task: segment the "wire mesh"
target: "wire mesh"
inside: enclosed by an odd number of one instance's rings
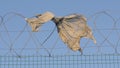
[[[18,58],[14,56],[5,56],[7,57],[1,56],[0,58],[1,64],[0,62],[0,67],[3,68],[119,68],[120,66],[120,55],[116,54],[118,55],[114,54],[106,54],[102,55],[85,55],[81,56],[79,55],[63,56],[55,56],[51,57],[47,56],[25,56],[21,58]]]

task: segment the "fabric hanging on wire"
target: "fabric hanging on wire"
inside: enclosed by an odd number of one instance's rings
[[[25,18],[25,19],[29,24],[31,27],[33,32],[38,32],[38,31],[42,24],[43,24],[51,20],[54,16],[55,15],[50,12],[44,12],[46,13],[36,15],[35,18]]]
[[[96,41],[89,26],[88,26],[86,22],[87,22],[87,20],[83,15],[77,14],[73,14],[63,17],[55,17],[51,20],[54,21],[57,27],[58,31],[59,34],[62,40],[66,45],[67,43],[67,45],[71,50],[76,51],[80,51],[82,54],[82,49],[80,47],[80,39],[84,37],[92,39],[94,42],[95,44],[96,42]]]
[[[91,39],[95,42],[93,43],[96,43],[96,41],[92,33],[92,31],[88,25],[87,24],[87,20],[83,15],[77,14],[72,14],[67,16],[61,17],[54,17],[54,14],[50,12],[45,12],[47,13],[37,15],[35,18],[26,18],[26,20],[30,25],[32,27],[32,31],[36,32],[36,31],[40,30],[38,28],[43,24],[51,20],[55,23],[58,31],[59,35],[64,43],[72,50],[75,51],[80,51],[82,54],[82,50],[80,46],[80,39],[84,37],[87,38]]]

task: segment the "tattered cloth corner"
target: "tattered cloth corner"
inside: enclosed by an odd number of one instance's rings
[[[43,24],[51,20],[54,16],[55,15],[50,12],[44,12],[46,13],[36,15],[35,18],[27,18],[25,19],[29,24],[31,27],[33,32],[37,32],[41,26]]]

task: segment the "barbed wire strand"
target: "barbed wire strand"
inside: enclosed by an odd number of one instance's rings
[[[92,20],[94,16],[95,17],[94,22],[94,27],[95,29],[94,30],[100,34],[104,39],[100,44],[97,43],[95,47],[100,47],[98,46],[102,47],[106,47],[103,45],[107,40],[107,43],[111,44],[109,46],[105,46],[107,47],[111,46],[114,50],[118,50],[115,48],[119,47],[119,42],[120,40],[119,38],[117,42],[115,47],[113,44],[108,40],[110,39],[108,39],[113,31],[114,31],[115,29],[119,36],[119,34],[120,34],[118,30],[120,29],[115,27],[118,27],[116,26],[117,22],[109,13],[105,11],[100,11],[102,12],[98,12],[94,14],[87,19],[89,21],[91,18]],[[16,41],[16,39],[20,39],[19,38],[23,32],[28,32],[29,32],[29,36],[32,37],[27,39],[29,40],[26,40],[24,46],[21,50],[20,54],[22,54],[23,50],[28,48],[24,48],[28,45],[28,41],[31,39],[35,41],[34,42],[36,46],[36,52],[40,50],[40,49],[44,49],[48,52],[49,56],[48,54],[49,57],[52,56],[51,53],[53,50],[54,49],[61,49],[59,48],[55,48],[56,45],[58,41],[56,39],[55,45],[54,43],[52,48],[45,48],[44,45],[47,41],[49,38],[50,40],[50,38],[54,32],[56,28],[55,26],[54,29],[51,31],[51,30],[46,30],[46,31],[50,31],[52,32],[50,33],[42,43],[41,44],[37,37],[35,35],[33,36],[31,31],[29,31],[29,30],[26,26],[25,29],[22,29],[22,31],[19,32],[22,32],[22,33],[18,35],[14,41],[12,41],[10,36],[9,33],[10,32],[18,32],[20,31],[9,31],[6,26],[5,23],[6,22],[10,20],[8,18],[7,20],[3,22],[3,18],[4,20],[6,16],[7,17],[10,13],[11,14],[22,17],[22,18],[26,18],[24,16],[20,14],[15,12],[16,13],[12,12],[11,12],[6,14],[2,17],[1,15],[1,20],[0,27],[2,24],[5,29],[5,33],[6,32],[9,38],[11,45],[8,46],[8,48],[11,47],[13,52],[16,53],[17,56],[20,57],[17,53],[16,50],[18,49],[14,49],[13,46]],[[113,27],[111,29],[109,28],[105,29],[107,28],[102,28],[102,29],[97,27],[97,22],[96,22],[100,14],[101,15],[102,14],[106,15],[112,19],[113,21]],[[110,30],[110,31],[108,35],[107,36],[103,34],[100,30],[106,30],[104,29],[109,30]],[[83,50],[86,48],[92,47],[93,46],[88,46],[89,42],[89,40],[85,43],[85,47],[84,45]],[[1,36],[1,40],[7,45],[10,43],[6,43],[6,42]],[[25,31],[26,27],[27,29],[27,31]],[[52,49],[50,51],[47,49]],[[66,32],[69,30],[65,30]],[[10,18],[12,18],[11,16]],[[45,31],[45,30],[42,30],[44,31]],[[1,30],[0,32],[2,32]],[[118,37],[120,38],[120,36]],[[2,49],[1,47],[0,49]]]
[[[94,26],[99,34],[104,38],[103,42],[99,45],[103,45],[105,42],[106,40],[108,42],[113,49],[115,49],[115,48],[113,44],[108,40],[108,38],[111,34],[115,28],[116,21],[115,20],[111,15],[106,12],[104,12],[104,14],[111,18],[113,20],[113,24],[114,24],[112,29],[107,36],[103,35],[100,30],[97,29],[97,26],[96,21],[98,16],[96,16],[94,22]],[[116,51],[117,50],[115,50],[115,51]]]
[[[21,36],[24,31],[26,27],[26,25],[24,28],[15,39],[13,42],[11,41],[10,36],[8,32],[8,30],[6,26],[4,25],[4,27],[8,35],[9,39],[9,40],[11,44],[10,48],[12,48],[9,50],[15,50],[11,47],[13,47],[13,45],[18,38],[19,40],[20,34]],[[3,17],[3,20],[7,15],[12,14],[18,16],[19,16],[25,19],[26,17],[19,13],[13,12],[8,12],[10,13],[6,13]],[[41,45],[43,48],[43,45],[50,37],[55,30],[55,28],[50,34]],[[50,55],[49,51],[44,47],[45,49],[49,54]],[[6,23],[2,23],[0,24],[5,24]],[[7,21],[9,20],[8,18]],[[12,18],[11,16],[10,18]],[[38,49],[39,49],[39,48],[38,47]],[[15,51],[15,53],[16,53],[16,52]]]
[[[10,48],[10,52],[14,51],[14,52],[19,58],[19,56],[15,50],[14,50],[13,45],[14,43],[20,36],[23,32],[22,33],[22,30],[16,38],[14,42],[12,42],[11,37],[10,39],[10,35],[7,28],[5,24],[5,22],[9,21],[12,17],[8,18],[6,21],[4,20],[6,16],[7,17],[9,14],[13,14],[13,17],[15,15],[21,17],[21,18],[25,18],[26,17],[22,15],[22,14],[14,12],[8,12],[10,13],[6,13],[3,17],[3,22],[2,23],[6,31],[10,42],[9,46]],[[24,26],[23,30],[24,32],[25,27]]]

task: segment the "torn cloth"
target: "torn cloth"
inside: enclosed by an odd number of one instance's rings
[[[63,17],[55,17],[52,19],[55,23],[57,27],[58,31],[59,34],[64,43],[67,44],[68,47],[74,51],[79,51],[77,50],[82,51],[80,47],[80,39],[83,37],[89,38],[93,40],[95,44],[96,42],[96,41],[92,34],[92,32],[90,28],[88,26],[86,22],[87,22],[86,18],[84,16],[77,14],[73,14]]]

